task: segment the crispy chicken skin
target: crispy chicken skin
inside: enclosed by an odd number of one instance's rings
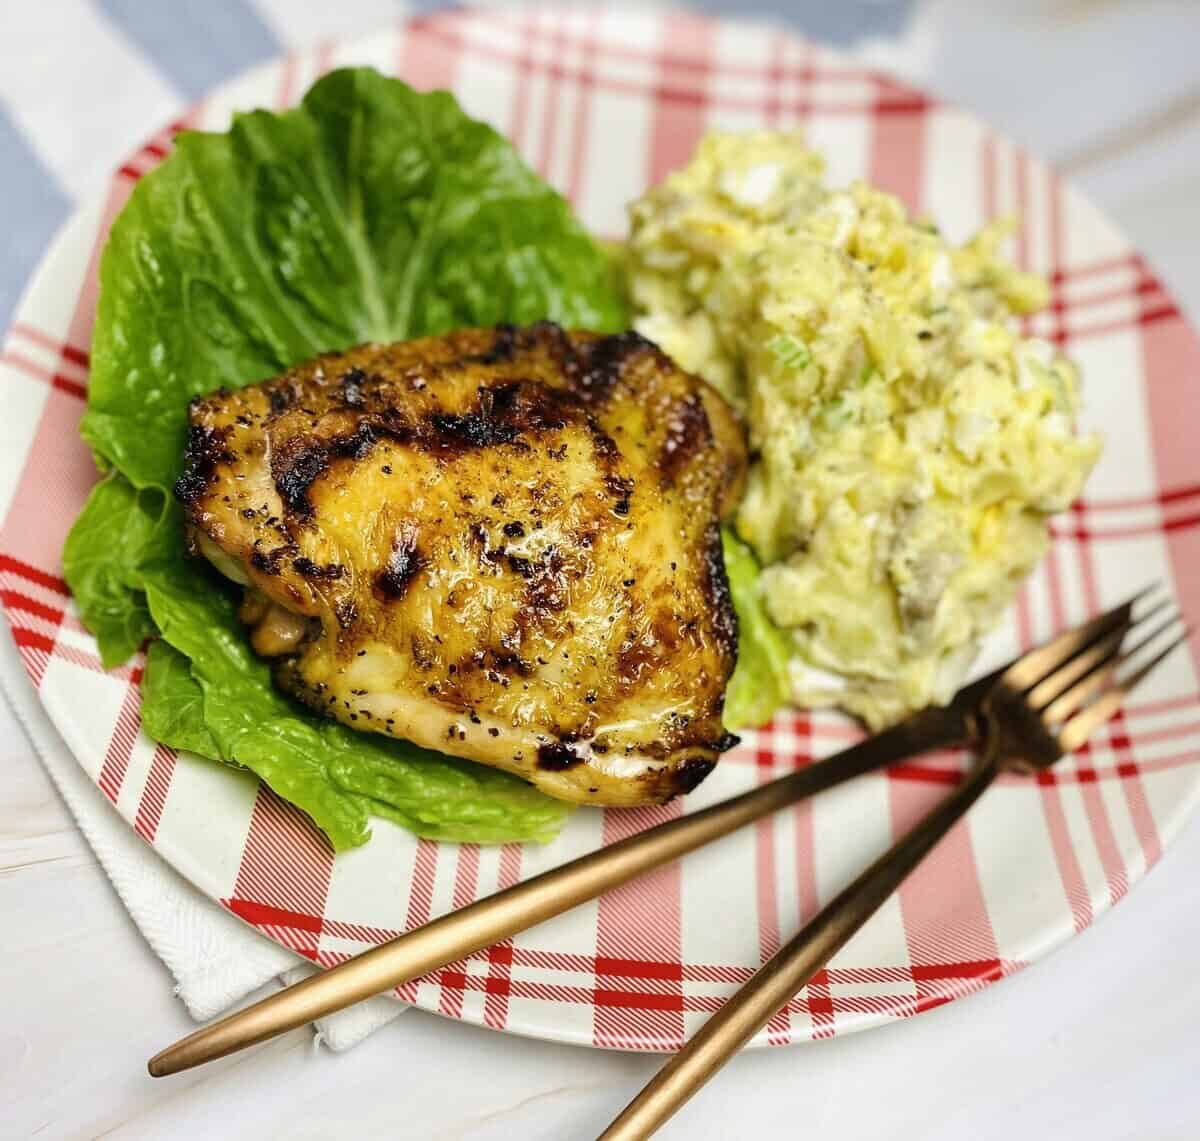
[[[275,379],[192,402],[184,473],[177,485],[193,547],[247,589],[242,611],[258,653],[274,658],[277,684],[317,709],[347,724],[518,773],[552,796],[588,804],[628,805],[663,801],[700,783],[732,740],[721,728],[724,691],[736,659],[737,630],[721,554],[719,518],[736,496],[746,462],[740,428],[722,399],[636,333],[602,336],[543,325],[471,330],[400,344],[371,344],[314,359]]]

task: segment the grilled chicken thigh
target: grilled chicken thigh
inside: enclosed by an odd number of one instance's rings
[[[277,683],[318,710],[349,724],[518,773],[551,795],[585,803],[627,805],[661,801],[697,785],[731,741],[720,724],[724,691],[736,658],[736,625],[722,561],[718,519],[737,493],[745,459],[740,429],[720,397],[635,333],[603,337],[542,324],[523,329],[470,330],[402,344],[372,344],[318,358],[274,379],[193,402],[183,476],[177,486],[194,548],[247,588],[242,610],[258,653],[274,658]]]

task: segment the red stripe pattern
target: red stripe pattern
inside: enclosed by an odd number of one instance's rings
[[[277,797],[265,786],[260,786],[236,879],[233,898],[227,903],[235,912],[245,905],[265,905],[272,909],[273,919],[269,926],[272,937],[311,959],[316,959],[323,912],[333,866],[333,853],[325,839],[299,810]],[[302,922],[284,921],[283,916],[310,917]]]
[[[951,124],[963,145],[963,184],[980,188],[976,219],[1019,209],[1031,222],[1017,244],[1018,260],[1050,278],[1052,301],[1026,328],[1082,359],[1090,414],[1110,437],[1110,452],[1083,500],[1053,523],[1051,553],[1029,582],[1001,639],[1025,646],[1159,576],[1186,609],[1200,614],[1199,345],[1146,261],[1035,160],[920,93],[784,35],[678,13],[639,13],[637,36],[619,12],[518,12],[451,12],[404,22],[368,51],[421,87],[461,87],[577,203],[603,202],[606,171],[633,158],[655,180],[684,160],[708,124],[804,125],[834,150],[843,136],[856,170],[921,207],[937,132]],[[222,127],[219,103],[165,128],[121,165],[92,224],[77,223],[0,346],[0,371],[16,453],[0,469],[0,596],[25,665],[49,710],[102,790],[135,829],[244,921],[325,966],[551,865],[715,798],[732,794],[853,742],[860,732],[829,712],[790,712],[746,739],[688,805],[578,817],[549,848],[436,845],[379,822],[370,850],[338,861],[304,816],[262,788],[245,801],[245,832],[218,848],[187,810],[203,767],[139,739],[138,690],[142,658],[107,674],[68,597],[60,566],[61,542],[96,474],[75,432],[86,389],[99,248],[135,182],[168,154],[182,126]],[[899,899],[773,1020],[759,1041],[773,1044],[830,1036],[929,1009],[1014,972],[1113,905],[1158,858],[1200,795],[1200,660],[1181,657],[1080,754],[1031,783],[1007,777],[898,895]],[[455,1017],[581,1043],[631,1049],[672,1049],[872,855],[861,837],[892,835],[960,778],[961,756],[924,756],[824,795],[543,927],[398,988],[398,997]],[[253,102],[289,106],[311,79],[356,50],[328,42],[263,72]],[[598,139],[597,123],[628,127]]]

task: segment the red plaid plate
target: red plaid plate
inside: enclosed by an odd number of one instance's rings
[[[50,250],[25,297],[0,359],[5,412],[0,429],[0,592],[25,664],[49,713],[85,770],[140,835],[213,899],[299,954],[326,965],[572,856],[754,785],[845,744],[855,731],[833,714],[789,715],[747,740],[687,802],[637,811],[580,811],[549,847],[437,845],[378,821],[370,845],[335,859],[305,819],[246,777],[155,745],[139,731],[139,663],[105,674],[66,593],[60,570],[62,540],[96,474],[76,431],[86,387],[97,246],[135,181],[167,153],[179,125],[223,128],[232,108],[287,104],[331,65],[367,62],[425,87],[451,87],[468,109],[504,130],[600,234],[621,235],[626,202],[683,160],[706,127],[799,123],[828,158],[834,182],[864,175],[962,236],[994,213],[1016,209],[1026,221],[1015,256],[1053,281],[1054,303],[1031,326],[1075,356],[1085,370],[1087,427],[1105,431],[1108,447],[1081,503],[1055,523],[1053,548],[987,650],[994,661],[1160,577],[1189,611],[1200,614],[1200,347],[1175,305],[1135,251],[1098,212],[1040,164],[966,115],[767,26],[715,21],[677,13],[573,12],[450,14],[406,22],[390,33],[270,64],[223,88],[128,159],[101,200],[79,211]],[[1014,972],[1088,925],[1154,864],[1200,795],[1200,698],[1196,656],[1174,656],[1090,748],[1035,781],[1005,780],[816,980],[757,1039],[776,1044],[847,1033],[931,1008]],[[631,1049],[674,1050],[765,957],[954,781],[953,757],[925,758],[827,793],[585,907],[397,991],[408,1002],[471,1022],[565,1042]]]

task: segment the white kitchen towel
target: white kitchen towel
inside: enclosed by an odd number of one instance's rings
[[[0,637],[0,686],[130,916],[175,979],[175,991],[193,1018],[203,1022],[225,1012],[274,979],[288,984],[315,970],[305,960],[259,934],[201,894],[142,841],[80,768],[43,710],[7,630]],[[318,1041],[338,1052],[351,1047],[406,1009],[397,1000],[375,997],[314,1024]]]

